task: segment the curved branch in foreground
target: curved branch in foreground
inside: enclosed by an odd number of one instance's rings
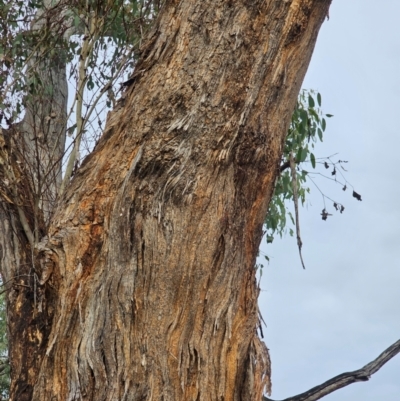
[[[364,381],[368,381],[372,374],[376,373],[381,367],[400,352],[400,339],[383,352],[374,360],[358,370],[341,374],[301,394],[284,399],[283,401],[316,401],[333,392],[341,388],[356,382]],[[274,401],[271,399],[263,396],[263,401]]]

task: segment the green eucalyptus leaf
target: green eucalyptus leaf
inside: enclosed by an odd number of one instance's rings
[[[317,93],[317,101],[320,108],[321,106],[322,100],[321,95],[320,93]]]
[[[79,17],[79,16],[76,15],[74,18],[74,27],[77,28],[79,27],[81,21]]]
[[[308,113],[303,109],[301,109],[300,112],[300,116],[302,124],[307,125],[308,121]]]
[[[308,149],[306,148],[304,148],[300,147],[296,155],[296,159],[298,163],[304,162],[306,160],[308,153]]]
[[[317,113],[314,109],[309,109],[309,111],[310,115],[314,118],[316,122],[319,122],[320,121],[319,117]]]
[[[308,103],[310,108],[314,108],[315,106],[315,102],[312,96],[310,95],[312,94],[309,94],[308,99]]]
[[[321,142],[323,141],[323,133],[321,129],[319,127],[317,131],[318,135],[318,136]]]
[[[310,156],[311,164],[314,169],[315,169],[316,165],[316,162],[315,157],[313,153],[311,153]]]
[[[322,131],[325,131],[326,127],[326,122],[324,118],[323,118],[321,122]]]

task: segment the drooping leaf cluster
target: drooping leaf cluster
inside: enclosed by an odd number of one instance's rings
[[[347,162],[343,160],[335,160],[335,155],[324,157],[316,157],[314,151],[316,144],[323,141],[323,137],[327,126],[327,118],[334,117],[330,114],[324,114],[321,109],[322,101],[321,94],[312,90],[302,90],[299,95],[284,145],[284,150],[274,192],[265,221],[266,243],[272,243],[276,235],[281,237],[287,230],[289,217],[292,227],[288,229],[290,236],[294,235],[295,218],[287,207],[294,201],[292,180],[289,157],[293,154],[296,165],[297,196],[303,206],[306,202],[307,196],[310,192],[309,184],[313,184],[322,196],[323,208],[321,213],[322,221],[333,215],[327,211],[326,200],[330,202],[334,209],[342,214],[345,209],[344,205],[332,199],[323,192],[315,181],[316,176],[333,181],[346,191],[347,187],[352,186],[347,180],[343,172],[347,171],[344,166]],[[362,197],[353,189],[352,196],[358,200]],[[329,175],[324,171],[331,170]]]
[[[24,78],[23,71],[25,71],[27,62],[32,54],[34,46],[33,43],[38,36],[30,30],[30,26],[38,8],[39,4],[31,2],[7,0],[0,0],[0,32],[3,32],[0,36],[0,119],[6,118],[9,123],[22,113],[21,96],[23,92],[29,93],[28,83]]]
[[[152,25],[164,0],[28,0],[0,0],[0,20],[5,34],[0,37],[0,126],[7,129],[22,121],[27,108],[36,117],[28,122],[35,141],[46,137],[50,122],[56,123],[60,144],[65,153],[62,157],[64,178],[58,194],[61,194],[84,156],[92,151],[104,128],[106,110],[114,107],[123,80],[132,73],[139,54],[139,50],[144,36]],[[56,87],[59,83],[59,74],[64,75],[67,70],[68,90],[68,110],[65,116],[64,106]],[[50,170],[60,168],[60,155],[46,165],[41,177],[55,177],[59,173]],[[50,188],[52,184],[39,182],[38,188]],[[44,194],[39,190],[36,195],[39,201]],[[66,143],[63,134],[67,133],[70,138]],[[36,148],[48,146],[36,143]],[[39,177],[32,177],[34,183]]]
[[[133,69],[138,56],[143,37],[151,26],[161,6],[161,0],[146,1],[142,0],[110,0],[100,3],[96,1],[89,1],[70,9],[73,30],[68,45],[68,78],[71,85],[75,88],[76,94],[73,106],[70,112],[70,119],[67,131],[70,136],[87,133],[86,139],[92,135],[98,139],[99,133],[95,134],[96,129],[92,124],[95,120],[101,130],[104,118],[101,118],[102,109],[99,105],[103,99],[107,108],[113,108],[121,80],[131,73]],[[79,121],[74,121],[77,105],[81,100],[85,111],[81,112],[83,123],[79,130]],[[86,146],[86,152],[91,151],[90,146]]]
[[[41,94],[52,90],[48,83],[44,83],[39,71],[52,65],[68,65],[68,73],[69,83],[77,92],[70,97],[75,100],[69,113],[68,131],[72,136],[77,125],[73,123],[77,98],[83,98],[87,110],[82,117],[86,124],[90,123],[93,114],[99,114],[99,110],[94,110],[100,98],[107,97],[107,107],[113,107],[115,83],[124,75],[128,75],[133,69],[143,37],[151,26],[164,0],[61,0],[56,2],[49,0],[0,0],[0,86],[0,116],[8,125],[21,119],[27,101],[34,97],[36,102]]]
[[[316,143],[323,140],[323,135],[326,128],[326,121],[325,117],[333,117],[330,114],[324,115],[321,110],[321,105],[322,101],[320,93],[303,90],[299,95],[285,142],[283,155],[280,168],[280,173],[277,180],[273,197],[269,206],[269,210],[265,221],[265,225],[267,233],[267,242],[272,242],[276,234],[282,236],[287,225],[287,215],[294,226],[295,222],[292,213],[288,210],[287,205],[288,201],[293,201],[293,192],[289,158],[290,154],[294,155],[295,162],[298,167],[297,178],[298,198],[304,206],[306,200],[306,196],[310,191],[307,180],[309,172],[302,167],[306,163],[311,164],[312,169],[316,169],[316,158],[313,152]],[[291,227],[289,231],[292,236],[294,232]]]
[[[131,74],[136,62],[143,37],[151,26],[162,4],[162,0],[107,0],[102,2],[92,1],[70,8],[69,12],[73,21],[73,30],[69,40],[68,79],[75,92],[68,116],[67,133],[72,139],[73,143],[72,150],[69,154],[65,169],[64,178],[60,191],[62,193],[74,170],[84,155],[89,154],[100,137],[105,124],[105,110],[114,107],[123,78]]]

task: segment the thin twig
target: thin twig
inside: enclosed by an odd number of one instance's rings
[[[299,214],[298,205],[298,192],[297,183],[296,166],[294,157],[292,153],[290,153],[289,158],[290,165],[292,178],[292,185],[295,213],[296,233],[298,249],[299,250],[299,254],[303,269],[305,269],[305,265],[302,256],[301,247],[302,249],[302,244],[300,232]]]

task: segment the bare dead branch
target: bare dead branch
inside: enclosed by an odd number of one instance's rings
[[[316,401],[337,390],[356,382],[364,381],[368,381],[372,374],[376,373],[381,367],[400,352],[400,339],[384,351],[374,360],[358,370],[341,374],[301,394],[290,397],[281,401]],[[262,401],[273,401],[273,400],[264,396]]]

